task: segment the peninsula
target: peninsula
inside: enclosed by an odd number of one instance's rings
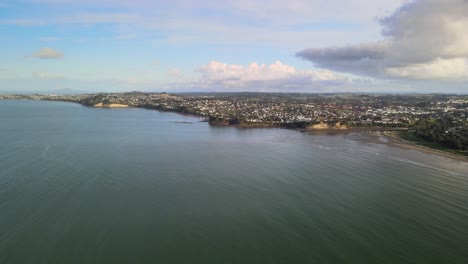
[[[63,95],[0,95],[0,99],[20,99],[62,101],[73,102],[92,107],[124,108],[129,107],[136,107],[164,111],[168,111],[199,116],[214,126],[234,126],[250,128],[263,127],[278,127],[305,130],[343,130],[398,131],[404,138],[428,142],[464,153],[468,150],[468,95],[432,94],[349,94],[345,93],[337,94],[249,93],[202,93],[180,94],[131,92],[129,93],[110,93]]]

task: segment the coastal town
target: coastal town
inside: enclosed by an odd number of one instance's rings
[[[151,93],[132,92],[130,93],[111,93],[64,95],[0,95],[0,99],[27,99],[76,102],[87,106],[106,107],[136,107],[183,113],[195,115],[211,120],[213,124],[235,125],[256,127],[269,126],[292,126],[305,127],[321,124],[331,128],[339,126],[344,127],[407,127],[422,118],[438,118],[450,116],[456,121],[464,122],[468,120],[468,95],[379,95],[357,94],[279,94],[257,93],[183,94]]]
[[[424,94],[405,95],[397,94],[301,94],[275,93],[210,93],[178,94],[130,92],[128,93],[108,93],[64,95],[0,95],[0,99],[17,99],[63,101],[78,103],[86,106],[97,107],[134,107],[174,112],[199,116],[213,125],[224,126],[232,125],[242,127],[280,127],[304,129],[337,129],[404,130],[422,128],[424,123],[424,129],[434,129],[426,126],[439,123],[444,124],[436,126],[441,130],[440,135],[420,131],[420,135],[428,137],[438,137],[441,142],[447,137],[452,138],[461,149],[468,147],[468,109],[468,95]]]

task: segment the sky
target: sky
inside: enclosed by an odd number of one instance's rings
[[[29,93],[70,89],[83,92],[114,92],[137,91],[160,92],[302,92],[311,93],[334,92],[468,93],[468,0],[238,0],[234,1],[182,0],[0,0],[0,93]]]

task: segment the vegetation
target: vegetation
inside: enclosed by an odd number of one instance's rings
[[[64,95],[0,95],[0,99],[20,99],[66,101],[80,103],[87,106],[94,106],[100,103],[105,104],[121,104],[133,107],[139,107],[199,116],[213,125],[224,126],[255,127],[281,127],[297,129],[339,129],[401,131],[409,129],[411,132],[401,134],[408,139],[430,147],[455,150],[468,153],[468,95],[432,94],[407,94],[403,95],[393,94],[353,94],[349,93],[329,94],[249,93],[205,93],[177,94],[129,92],[131,93],[111,93]]]
[[[414,135],[422,139],[439,144],[446,147],[464,151],[468,150],[468,122],[464,121],[454,120],[454,118],[446,116],[447,117],[443,117],[435,119],[422,119],[416,122],[413,126],[414,131]]]

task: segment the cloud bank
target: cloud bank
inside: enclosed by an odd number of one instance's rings
[[[229,64],[216,61],[212,61],[207,64],[197,68],[195,71],[201,74],[200,78],[190,82],[184,81],[170,85],[171,89],[178,90],[229,91],[276,92],[280,91],[289,92],[305,92],[324,91],[332,87],[336,88],[341,86],[350,84],[352,80],[327,70],[298,70],[292,66],[278,61],[269,65],[253,62],[247,65]]]
[[[308,79],[313,81],[324,80],[336,80],[338,76],[327,70],[320,70],[314,71],[310,70],[306,71],[297,71],[294,67],[278,61],[270,65],[260,64],[253,62],[246,66],[233,64],[227,64],[215,61],[208,62],[208,64],[198,68],[197,71],[202,73],[204,81],[225,80],[230,80],[242,82],[255,81],[261,81],[285,79]]]
[[[60,59],[64,57],[64,54],[60,51],[50,48],[45,47],[47,48],[43,48],[36,52],[31,55],[31,56],[35,58],[46,59]]]
[[[391,16],[381,19],[383,41],[338,47],[307,49],[297,53],[297,56],[313,62],[316,66],[332,70],[379,78],[425,79],[430,80],[468,80],[468,0],[417,0],[408,3],[396,10]]]

